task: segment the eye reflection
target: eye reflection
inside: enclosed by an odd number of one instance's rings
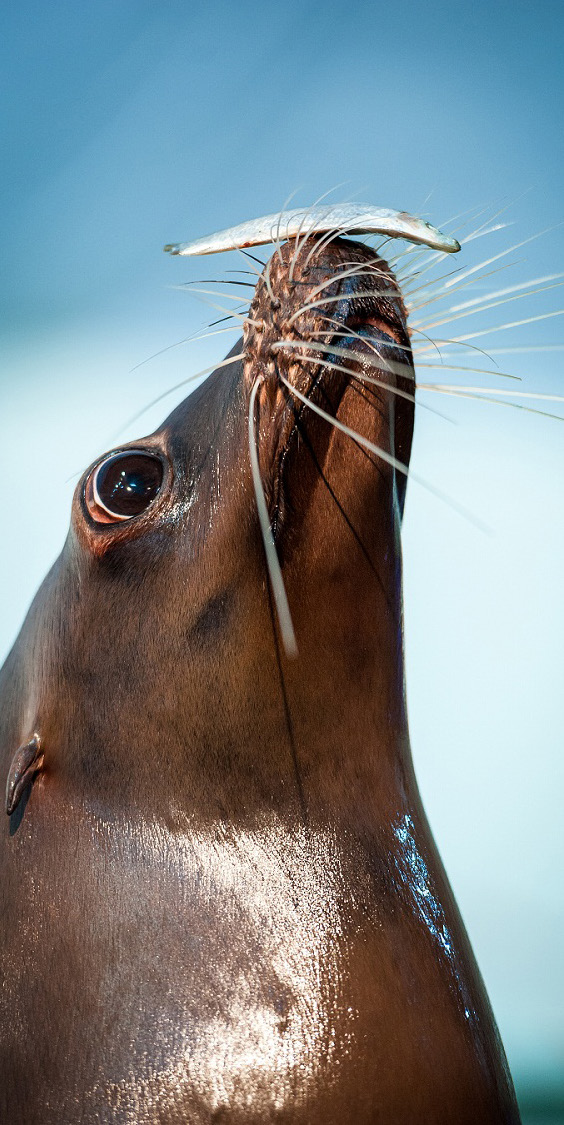
[[[118,522],[128,520],[144,512],[156,497],[162,485],[164,473],[162,461],[158,456],[144,451],[128,450],[108,456],[100,463],[88,479],[85,490],[85,500],[90,516],[98,522],[106,523]]]

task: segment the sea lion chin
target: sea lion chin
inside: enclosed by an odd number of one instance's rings
[[[361,243],[306,231],[278,247],[259,280],[240,341],[225,362],[149,437],[107,453],[86,471],[76,490],[68,542],[37,596],[0,678],[0,744],[12,830],[2,833],[4,1089],[0,1120],[14,1122],[263,1122],[420,1124],[518,1122],[510,1077],[480,976],[422,809],[411,762],[404,689],[400,533],[414,418],[414,375],[405,307],[393,273],[381,257]]]

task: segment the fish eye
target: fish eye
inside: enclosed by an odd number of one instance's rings
[[[162,460],[158,455],[140,450],[127,450],[108,455],[95,467],[87,479],[84,491],[84,499],[89,514],[97,523],[110,524],[129,520],[143,513],[157,496],[163,483],[164,471]]]

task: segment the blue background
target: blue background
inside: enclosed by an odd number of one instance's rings
[[[235,255],[188,263],[163,256],[161,246],[277,210],[293,190],[297,206],[338,185],[334,199],[352,198],[422,214],[439,225],[466,208],[486,207],[514,225],[468,245],[459,264],[474,264],[546,228],[556,228],[504,259],[516,266],[481,283],[482,292],[564,270],[562,133],[564,13],[561,3],[367,3],[209,3],[200,8],[173,0],[39,4],[2,5],[0,59],[2,100],[0,404],[2,421],[0,514],[2,519],[0,657],[8,650],[37,585],[63,542],[75,476],[103,449],[152,429],[184,390],[128,428],[126,421],[161,392],[224,355],[234,337],[216,337],[167,351],[132,372],[133,367],[212,320],[213,312],[173,286],[190,278],[218,277],[241,264]],[[412,467],[481,518],[492,531],[486,535],[415,484],[409,487],[404,533],[408,696],[415,763],[428,813],[483,971],[528,1121],[564,1121],[562,797],[563,537],[563,423],[521,411],[432,396],[451,422],[419,410]],[[534,347],[533,351],[497,357],[531,391],[562,393],[563,321],[557,316],[492,335],[491,347]],[[564,296],[556,288],[437,331],[470,331],[561,309]]]

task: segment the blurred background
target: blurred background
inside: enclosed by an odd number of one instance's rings
[[[516,374],[525,393],[564,394],[564,296],[552,276],[564,271],[562,118],[564,11],[560,3],[513,0],[387,5],[375,0],[194,5],[176,0],[97,0],[96,4],[19,2],[0,11],[0,81],[2,93],[0,458],[2,547],[0,559],[0,660],[15,638],[32,595],[63,543],[76,475],[103,450],[152,430],[187,391],[182,387],[130,426],[127,421],[160,394],[224,356],[236,336],[228,334],[170,347],[223,314],[173,286],[242,267],[238,254],[188,262],[162,254],[163,243],[187,239],[279,209],[292,191],[297,207],[334,188],[334,200],[354,199],[418,213],[465,236],[480,225],[512,224],[469,242],[449,269],[465,270],[545,231],[480,271],[475,287],[443,301],[442,308],[537,278],[543,291],[429,331],[440,338],[475,332],[476,365]],[[422,392],[420,398],[446,416],[419,409],[412,468],[487,525],[484,531],[414,482],[409,487],[404,532],[408,697],[414,759],[428,815],[470,934],[502,1033],[526,1123],[564,1122],[564,885],[562,863],[564,600],[562,596],[564,424],[549,417],[491,403]],[[420,381],[475,386],[487,384],[480,374],[424,369]],[[468,347],[449,345],[433,361],[474,365]],[[514,404],[564,414],[561,403],[515,398]],[[432,309],[419,312],[422,328],[440,318]]]

